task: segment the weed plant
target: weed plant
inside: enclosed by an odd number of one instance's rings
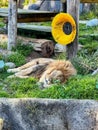
[[[17,53],[13,53],[7,57],[7,61],[15,63],[16,67],[20,66],[26,63],[26,60],[24,56],[20,53],[16,52]]]

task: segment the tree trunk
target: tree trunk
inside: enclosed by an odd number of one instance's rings
[[[76,36],[73,42],[67,45],[66,48],[67,55],[67,59],[71,59],[77,54],[78,48],[78,35],[79,21],[79,8],[80,4],[79,6],[80,2],[79,0],[67,0],[67,13],[68,13],[73,16],[74,19],[76,23]]]
[[[16,44],[17,30],[17,0],[9,0],[8,16],[8,50],[11,50],[13,46],[14,48]]]
[[[26,38],[20,37],[18,35],[18,39],[20,40],[25,44],[31,44],[33,47],[35,51],[39,52],[40,55],[44,57],[48,58],[54,54],[54,52],[55,46],[53,41],[52,40],[44,39],[35,39],[24,37]]]
[[[32,40],[32,44],[34,48],[34,50],[41,52],[40,54],[44,57],[47,57],[48,58],[53,55],[54,51],[54,42],[52,40],[42,39],[34,39],[36,40],[32,39],[31,42]]]

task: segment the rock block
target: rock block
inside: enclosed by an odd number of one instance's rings
[[[9,99],[4,98],[0,99],[0,118],[3,119],[3,130],[98,130],[98,102],[93,100],[65,100],[45,99],[25,99],[27,98],[21,99]]]

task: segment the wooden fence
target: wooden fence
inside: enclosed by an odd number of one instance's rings
[[[77,33],[76,36],[75,40],[70,44],[66,46],[67,50],[66,48],[67,52],[67,57],[68,59],[72,59],[77,53],[78,47],[78,38],[79,22],[79,10],[80,2],[87,3],[98,3],[98,0],[61,0],[64,5],[66,1],[67,3],[67,13],[71,14],[75,20],[76,22]],[[17,0],[10,0],[9,3],[8,22],[8,50],[11,50],[13,46],[17,45],[16,44],[17,30]]]

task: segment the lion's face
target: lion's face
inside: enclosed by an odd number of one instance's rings
[[[54,70],[50,73],[45,73],[40,80],[41,83],[42,81],[42,87],[44,88],[50,86],[53,82],[54,84],[54,81],[64,82],[65,78],[64,80],[64,76],[63,73],[59,70]]]
[[[53,70],[51,73],[46,75],[46,80],[50,81],[51,84],[54,80],[60,80],[58,81],[63,82],[64,81],[64,77],[63,73],[59,70]]]

